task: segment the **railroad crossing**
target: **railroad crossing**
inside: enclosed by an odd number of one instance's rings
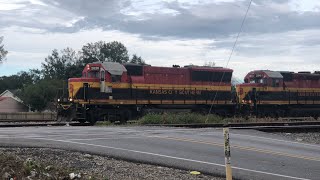
[[[195,129],[179,128],[157,127],[70,127],[31,127],[3,128],[0,132],[0,146],[12,146],[45,147],[60,148],[75,151],[89,152],[95,154],[104,155],[127,160],[161,165],[190,170],[195,170],[200,172],[225,176],[224,136],[221,128],[209,128]],[[280,136],[252,130],[240,130],[230,129],[230,137],[232,157],[232,173],[235,178],[246,179],[318,179],[320,176],[320,146],[289,141]]]

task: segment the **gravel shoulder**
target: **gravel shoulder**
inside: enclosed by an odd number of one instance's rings
[[[320,132],[303,132],[299,133],[275,133],[275,134],[283,136],[291,140],[299,142],[303,142],[313,144],[320,144]]]
[[[190,174],[190,171],[176,169],[145,164],[135,163],[114,159],[113,158],[68,151],[59,149],[39,148],[0,148],[0,179],[7,178],[14,175],[19,179],[70,179],[70,173],[74,173],[73,176],[74,179],[116,179],[114,180],[123,179],[129,180],[138,179],[151,179],[155,180],[166,179],[184,180],[193,179],[204,179],[221,180],[226,178],[215,177],[208,175],[194,175]]]

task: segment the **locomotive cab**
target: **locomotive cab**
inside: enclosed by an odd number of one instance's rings
[[[71,100],[72,98],[75,102],[82,103],[89,103],[95,99],[99,98],[108,99],[113,99],[113,91],[112,91],[114,87],[118,87],[121,83],[127,83],[128,81],[126,70],[124,66],[118,63],[110,62],[99,62],[87,64],[82,73],[82,78],[69,78],[69,96]]]
[[[75,115],[73,115],[75,120],[82,122],[88,121],[93,123],[100,118],[97,113],[102,106],[113,103],[121,98],[123,92],[115,91],[113,90],[116,89],[127,88],[128,84],[128,80],[127,71],[125,67],[120,63],[108,62],[97,62],[93,63],[90,63],[86,65],[82,72],[82,77],[74,78],[70,78],[68,81],[69,97],[69,101],[74,104],[72,108]]]
[[[256,70],[258,71],[253,71],[249,73],[245,76],[244,81],[245,83],[239,85],[238,84],[236,90],[237,88],[238,101],[240,104],[245,105],[251,106],[251,108],[255,107],[259,103],[261,99],[259,97],[260,95],[264,96],[268,94],[264,93],[269,91],[273,92],[286,90],[285,89],[285,85],[283,79],[283,77],[281,73],[276,71],[262,70]]]

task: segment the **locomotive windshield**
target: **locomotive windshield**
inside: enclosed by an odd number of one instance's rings
[[[254,78],[250,79],[250,82],[249,83],[263,84],[264,84],[268,81],[264,78]]]
[[[99,78],[99,71],[89,71],[88,73],[88,77],[91,78]]]
[[[262,77],[263,76],[255,76],[245,79],[245,83],[256,84],[266,84],[267,83],[267,79]]]
[[[246,82],[244,83],[257,84],[267,84],[268,82],[268,76],[266,76],[264,71],[259,71],[255,72],[251,72],[246,76],[244,80]]]
[[[89,72],[84,72],[82,73],[82,77],[87,78],[85,77],[90,78],[99,78],[99,71],[87,71]]]

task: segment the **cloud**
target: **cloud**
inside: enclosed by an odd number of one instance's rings
[[[23,7],[9,11],[0,11],[1,19],[0,27],[11,25],[41,28],[53,32],[67,32],[71,33],[86,29],[102,28],[108,30],[117,30],[130,33],[138,34],[145,38],[156,37],[201,38],[211,38],[226,37],[234,34],[238,32],[240,24],[247,8],[250,0],[218,1],[197,1],[193,0],[189,1],[177,1],[169,0],[165,1],[155,0],[148,0],[144,1],[136,0],[98,0],[94,1],[80,0],[76,2],[72,0],[34,0],[30,1],[14,1],[13,5],[18,5]],[[320,28],[320,11],[299,11],[298,7],[302,6],[293,1],[285,0],[262,0],[253,2],[244,27],[244,32],[251,33],[258,33],[283,32],[297,30]],[[313,5],[317,8],[317,3]]]
[[[87,7],[85,12],[81,11],[76,8],[72,8],[74,13],[85,17],[75,25],[79,28],[98,27],[106,29],[114,29],[130,33],[139,34],[143,37],[151,36],[187,38],[211,38],[226,37],[234,34],[239,31],[239,27],[249,2],[249,0],[244,1],[226,2],[221,2],[191,3],[175,1],[161,2],[157,1],[150,3],[149,1],[142,3],[139,1],[121,1],[123,6],[112,2],[114,9],[105,15],[99,11],[99,7],[96,11]],[[252,4],[248,17],[245,24],[244,31],[248,33],[258,33],[283,32],[295,30],[311,29],[320,27],[320,21],[316,20],[320,18],[320,13],[316,11],[301,12],[293,10],[287,1],[278,1],[262,0]],[[68,3],[63,3],[69,8]],[[87,11],[94,12],[89,14]],[[151,7],[148,9],[144,6]]]
[[[207,39],[160,39],[156,41],[143,39],[139,35],[135,35],[118,31],[106,31],[101,29],[87,30],[83,30],[72,34],[72,36],[68,33],[33,33],[38,30],[32,30],[28,33],[24,30],[17,28],[9,28],[1,32],[7,34],[5,40],[11,39],[5,42],[6,47],[9,51],[8,60],[0,67],[7,69],[2,74],[8,71],[12,73],[22,70],[26,70],[30,68],[40,68],[44,59],[54,49],[61,49],[69,47],[79,51],[85,43],[103,40],[109,42],[114,40],[121,41],[128,48],[129,54],[137,54],[142,57],[146,62],[156,66],[171,66],[176,63],[182,66],[190,64],[202,65],[206,62],[215,62],[217,66],[225,66],[231,50],[234,38],[223,38],[215,40]],[[314,37],[320,30],[304,30],[304,31],[270,34],[265,34],[257,36],[253,35],[246,35],[241,38],[228,66],[234,70],[235,76],[241,78],[248,72],[252,70],[262,69],[300,71],[304,70],[315,71],[318,66],[319,62],[318,50],[320,45],[310,46],[299,46],[301,42],[309,44],[313,43]],[[273,44],[276,40],[277,45]],[[14,37],[22,37],[18,39]]]
[[[141,39],[139,35],[134,35],[117,31],[105,31],[101,29],[87,30],[83,30],[72,34],[72,36],[68,33],[33,33],[38,30],[30,30],[29,34],[26,31],[11,27],[1,31],[0,32],[6,34],[5,42],[6,48],[9,52],[7,60],[0,68],[11,67],[5,71],[7,72],[15,73],[17,70],[33,68],[40,68],[42,63],[47,55],[49,55],[53,49],[62,49],[69,47],[79,51],[83,45],[90,42],[95,42],[101,40],[108,42],[116,40],[122,42],[128,49],[130,55],[135,54],[142,56],[146,62],[156,66],[171,66],[174,64],[186,65],[190,63],[203,65],[206,60],[211,60],[202,58],[210,44],[212,40],[195,39],[190,41],[176,39],[153,41]],[[18,39],[15,37],[21,37]]]
[[[29,1],[25,1],[13,1],[11,5],[17,5],[21,7],[8,11],[0,11],[0,28],[6,28],[12,26],[24,27],[29,28],[35,28],[42,29],[46,31],[53,31],[57,28],[62,27],[66,27],[74,20],[80,18],[67,11],[50,6],[41,5],[42,2],[33,0]],[[0,6],[3,5],[0,1]]]
[[[78,16],[83,16],[91,18],[97,17],[102,18],[108,18],[114,16],[115,14],[119,14],[121,9],[126,7],[132,3],[128,0],[99,0],[91,1],[83,0],[79,0],[75,2],[74,0],[42,0],[42,2],[50,6],[55,7],[58,9],[62,9],[66,11],[70,12]]]
[[[130,54],[136,53],[141,56],[150,64],[161,66],[170,66],[174,64],[186,65],[190,63],[202,65],[206,62],[215,61],[218,66],[225,66],[241,22],[250,0],[98,0],[94,1],[80,0],[76,1],[70,0],[14,0],[9,3],[0,1],[0,34],[5,35],[5,45],[8,50],[15,53],[8,56],[8,65],[26,59],[32,61],[38,68],[47,55],[55,48],[60,49],[71,47],[79,50],[83,44],[101,40],[110,41],[117,40],[123,42],[128,48]],[[261,0],[253,2],[245,23],[244,28],[230,62],[229,67],[234,69],[236,76],[242,77],[249,71],[256,69],[290,70],[294,71],[309,70],[315,70],[319,63],[320,21],[319,3],[311,3],[311,1],[281,0]],[[25,70],[33,66],[25,64]]]

